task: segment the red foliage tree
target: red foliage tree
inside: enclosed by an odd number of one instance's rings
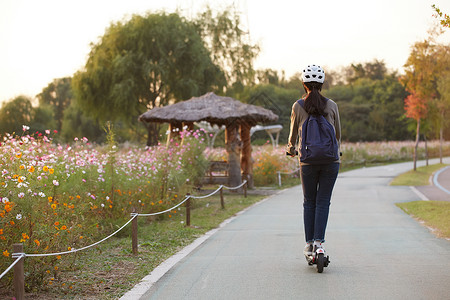
[[[421,99],[414,93],[411,93],[405,100],[405,113],[406,117],[411,118],[417,121],[418,121],[426,116],[427,112],[427,103]]]
[[[427,106],[427,102],[417,96],[417,94],[413,92],[405,99],[405,113],[406,117],[411,118],[417,121],[416,133],[416,137],[413,161],[414,159],[414,170],[416,170],[417,160],[417,150],[419,142],[420,132],[420,120],[426,117],[428,111]]]

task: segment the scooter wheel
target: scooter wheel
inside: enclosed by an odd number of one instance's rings
[[[319,253],[317,257],[317,267],[318,273],[322,273],[324,268],[325,262],[325,258],[323,253]]]

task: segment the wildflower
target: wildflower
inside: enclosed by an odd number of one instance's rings
[[[17,214],[16,217],[17,221],[18,220],[22,219],[22,215],[21,214]]]
[[[48,166],[44,166],[43,169],[44,172],[48,172],[49,169]]]
[[[3,197],[2,200],[3,203],[5,204],[10,201],[9,200],[7,197]]]
[[[0,235],[2,235],[4,230],[0,228]]]
[[[36,239],[35,241],[34,239],[34,241],[39,248],[40,244],[40,241]]]
[[[57,205],[53,203],[52,205],[51,203],[51,208],[54,209],[58,208],[57,207]]]
[[[45,197],[45,194],[43,192],[39,192],[38,195],[43,198]]]
[[[20,165],[19,167],[22,171],[23,169],[24,171],[25,167],[24,165]]]
[[[3,252],[3,256],[8,257],[9,257],[10,253],[6,250],[4,251]]]
[[[61,259],[61,255],[57,255],[59,256],[56,257],[58,260]],[[55,270],[57,270],[56,268]]]
[[[23,176],[19,176],[18,178],[18,182],[21,183],[25,181],[26,179],[27,178]]]
[[[69,245],[68,250],[69,251],[73,250],[72,249]]]
[[[59,186],[59,182],[57,180],[53,180],[53,185],[58,186]]]
[[[11,227],[12,226],[16,224],[15,223],[12,219],[10,222]]]
[[[52,202],[53,201],[53,197],[51,196],[49,196],[48,199],[49,202]]]
[[[29,126],[23,125],[22,126],[22,130],[25,131],[29,130],[31,128]]]
[[[35,171],[35,167],[34,166],[30,166],[28,170],[31,174],[32,173]]]
[[[58,270],[58,266],[55,266],[54,269],[57,270]],[[59,258],[61,258],[60,255]]]
[[[53,174],[54,173],[54,169],[52,168],[50,168],[49,171],[50,174]]]
[[[26,195],[22,192],[18,194],[19,199],[20,198],[22,198]]]
[[[18,153],[14,156],[16,156],[16,158],[20,159],[22,157],[22,153],[18,152],[20,153]]]
[[[46,129],[48,130],[45,130],[45,132],[48,136],[50,134],[50,130]]]
[[[66,224],[65,226],[64,224],[61,228],[61,230],[66,230],[67,228]]]
[[[61,223],[57,221],[53,224],[56,226],[59,226],[60,224]]]

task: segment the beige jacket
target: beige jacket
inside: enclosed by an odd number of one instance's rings
[[[287,151],[290,154],[295,154],[297,147],[301,144],[302,128],[303,123],[305,122],[309,115],[301,106],[296,100],[292,107],[290,128],[290,132],[288,140]],[[334,127],[339,147],[341,142],[341,129],[339,113],[337,104],[332,100],[328,99],[325,110],[327,114],[326,118]]]

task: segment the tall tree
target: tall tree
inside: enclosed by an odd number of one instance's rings
[[[405,109],[407,113],[406,116],[417,120],[416,137],[416,144],[415,149],[417,148],[419,140],[420,126],[420,119],[425,118],[429,105],[437,95],[437,87],[436,89],[437,76],[439,76],[439,65],[435,57],[437,47],[431,39],[420,42],[416,42],[413,46],[410,54],[404,67],[405,73],[401,80],[407,90],[412,96],[406,99],[405,100]],[[414,151],[414,171],[416,168],[417,150]],[[413,116],[412,111],[416,111],[417,115]],[[411,102],[411,104],[407,104],[407,100]],[[407,107],[410,107],[409,112]]]
[[[254,84],[256,72],[253,67],[253,62],[259,53],[259,46],[255,44],[251,44],[248,31],[242,30],[240,19],[240,15],[231,7],[220,12],[214,12],[209,6],[205,11],[199,15],[195,21],[200,34],[205,42],[208,49],[210,50],[213,61],[218,65],[224,73],[228,87],[232,87],[241,88],[246,85]]]
[[[345,71],[346,75],[346,78],[349,83],[352,83],[359,79],[363,78],[375,80],[380,80],[384,78],[387,74],[387,69],[384,62],[376,59],[372,62],[368,62],[364,63],[353,64]]]
[[[428,110],[427,103],[421,99],[414,93],[408,96],[405,100],[405,111],[406,111],[405,115],[409,118],[415,119],[417,123],[416,130],[416,136],[414,152],[413,158],[414,166],[414,171],[416,170],[418,145],[420,137],[420,123],[421,119],[425,118]]]
[[[22,126],[25,125],[29,126],[29,125],[32,120],[32,106],[30,98],[23,96],[18,96],[10,101],[3,104],[0,110],[0,133],[13,133],[20,134],[22,131]]]
[[[450,16],[444,13],[434,4],[433,3],[432,7],[436,13],[433,17],[437,18],[442,26],[442,27],[446,27],[449,28],[450,26]]]
[[[122,120],[128,123],[134,123],[139,115],[147,110],[181,100],[200,95],[208,91],[221,89],[221,73],[219,68],[214,65],[194,24],[185,20],[177,14],[162,14],[135,15],[128,21],[114,23],[107,30],[99,42],[92,45],[88,60],[83,70],[76,73],[73,79],[73,86],[76,98],[83,110],[88,111],[101,121],[108,121]],[[148,145],[157,144],[158,128],[153,124],[148,127]]]
[[[52,108],[54,113],[53,115],[56,122],[57,130],[61,132],[64,114],[65,109],[69,106],[71,102],[73,97],[71,85],[71,77],[66,77],[53,80],[41,93],[36,96],[39,100],[39,105],[44,106],[48,105]]]
[[[438,80],[437,87],[440,96],[436,101],[436,106],[438,110],[439,114],[439,122],[440,127],[439,131],[440,149],[439,154],[440,152],[440,163],[444,162],[443,161],[443,151],[444,129],[448,126],[449,122],[450,106],[450,72],[447,72]]]

